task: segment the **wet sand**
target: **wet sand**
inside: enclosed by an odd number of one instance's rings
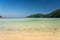
[[[55,32],[51,31],[0,31],[0,40],[60,40],[60,32],[58,31]]]

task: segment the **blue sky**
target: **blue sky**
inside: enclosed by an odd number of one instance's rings
[[[60,9],[60,0],[0,0],[0,15],[4,17],[24,17],[29,15],[38,13],[45,14],[49,13],[57,9]]]

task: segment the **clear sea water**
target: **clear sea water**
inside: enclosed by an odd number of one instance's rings
[[[5,18],[0,18],[0,30],[52,30],[57,29],[55,30],[60,30],[60,18],[9,18],[11,19]]]

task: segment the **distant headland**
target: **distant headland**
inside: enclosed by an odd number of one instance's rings
[[[39,13],[27,16],[26,18],[60,18],[60,9],[59,9],[57,10],[56,10],[48,14],[44,15]]]
[[[0,16],[1,19],[3,17],[1,16]]]

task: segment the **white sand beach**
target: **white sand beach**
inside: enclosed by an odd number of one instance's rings
[[[57,33],[56,31],[54,35],[53,31],[0,31],[0,40],[60,40],[60,32],[58,31]]]

